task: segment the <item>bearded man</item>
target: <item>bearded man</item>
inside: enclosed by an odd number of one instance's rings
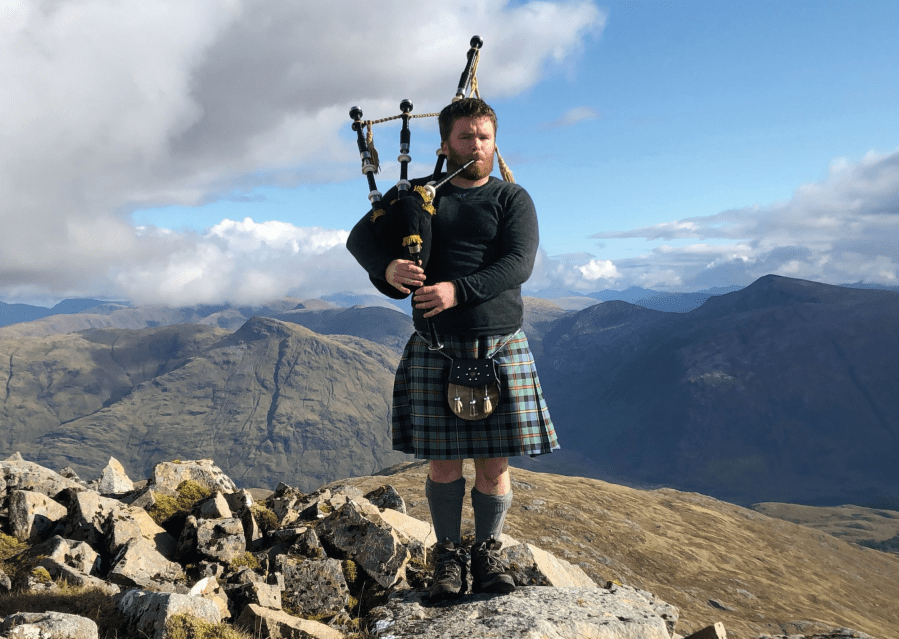
[[[476,523],[470,562],[474,592],[510,593],[515,589],[514,580],[499,559],[500,536],[512,499],[508,457],[546,454],[559,447],[522,325],[523,309],[521,286],[531,274],[538,245],[538,225],[534,204],[523,187],[492,177],[497,121],[493,109],[480,99],[468,98],[451,103],[439,115],[441,150],[447,156],[447,174],[474,159],[474,163],[440,189],[433,203],[437,211],[431,220],[432,245],[429,260],[424,269],[409,259],[396,259],[376,241],[373,218],[369,213],[353,228],[346,246],[382,291],[386,282],[401,298],[413,292],[413,316],[415,331],[408,341],[395,377],[392,417],[393,448],[430,461],[426,492],[436,537],[436,569],[429,597],[435,602],[464,594],[469,555],[462,543],[461,520],[465,489],[463,459],[474,459],[475,484],[470,493]],[[451,359],[492,358],[498,364],[501,392],[497,408],[488,417],[471,421],[460,419],[450,409],[445,388]],[[441,351],[428,350],[431,327],[445,345]],[[395,187],[386,193],[383,202],[392,202],[397,196]],[[426,178],[412,181],[413,186],[427,183]]]

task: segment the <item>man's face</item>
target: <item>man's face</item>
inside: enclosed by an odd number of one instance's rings
[[[447,170],[452,171],[473,159],[477,161],[461,174],[465,179],[478,182],[486,179],[492,171],[495,148],[495,131],[494,126],[490,119],[486,117],[479,118],[459,118],[455,123],[448,139],[442,143],[441,148],[447,157]]]

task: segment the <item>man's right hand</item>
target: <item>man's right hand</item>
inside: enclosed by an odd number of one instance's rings
[[[385,273],[385,278],[387,282],[404,294],[408,294],[412,291],[406,286],[410,286],[417,288],[423,284],[426,278],[424,270],[412,261],[403,259],[398,259],[391,262],[388,266]]]

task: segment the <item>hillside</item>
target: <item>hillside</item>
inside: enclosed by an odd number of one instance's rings
[[[367,473],[405,458],[391,451],[386,428],[395,355],[386,349],[354,337],[324,337],[299,326],[257,317],[235,332],[199,325],[132,331],[108,329],[24,340],[0,340],[0,360],[7,364],[0,373],[0,387],[6,390],[0,409],[0,421],[7,426],[3,443],[4,453],[17,451],[52,469],[72,466],[78,473],[93,473],[115,455],[133,475],[145,476],[154,463],[184,454],[218,459],[228,474],[243,485],[268,486],[282,479],[307,490],[339,476]]]
[[[504,531],[517,540],[537,545],[582,568],[600,585],[614,579],[650,592],[681,609],[677,632],[684,636],[720,621],[726,626],[728,639],[753,639],[761,635],[810,635],[825,628],[849,627],[882,639],[899,636],[899,609],[894,605],[899,592],[899,557],[857,546],[811,528],[773,518],[705,496],[668,489],[638,490],[597,480],[512,469],[514,498]],[[412,517],[429,520],[424,488],[427,466],[420,462],[402,464],[379,475],[334,482],[369,490],[388,482],[402,494]],[[473,528],[472,512],[466,499],[462,534]],[[473,467],[466,461],[465,472],[469,487],[473,485]]]
[[[663,313],[621,302],[607,302],[555,320],[545,335],[538,369],[563,448],[562,455],[547,457],[542,467],[553,471],[578,472],[646,486],[666,485],[744,504],[772,501],[825,505],[854,504],[896,508],[899,500],[899,420],[899,295],[890,291],[848,289],[769,275],[743,290],[715,297],[688,314]]]

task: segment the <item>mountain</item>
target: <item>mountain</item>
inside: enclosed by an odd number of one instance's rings
[[[771,501],[824,505],[854,504],[899,507],[899,340],[899,295],[892,291],[851,289],[768,275],[744,289],[708,299],[700,308],[684,314],[662,313],[623,302],[606,302],[556,320],[544,336],[538,370],[564,451],[538,460],[547,469],[609,477],[640,485],[666,485],[740,503]]]
[[[614,580],[651,592],[680,610],[677,634],[685,636],[722,621],[730,638],[807,638],[824,636],[824,628],[849,627],[879,638],[899,637],[899,613],[895,604],[899,588],[899,556],[864,548],[818,531],[702,495],[669,489],[639,490],[594,479],[512,469],[513,500],[503,531],[519,541],[536,545],[584,569],[599,585]],[[425,494],[426,463],[403,463],[374,477],[343,479],[333,485],[355,486],[365,492],[389,482],[404,497],[410,516],[429,521],[428,506]],[[463,512],[463,534],[473,530],[473,514],[467,498]],[[474,485],[473,465],[466,461],[463,469],[469,486]]]
[[[195,458],[212,457],[243,486],[269,486],[282,480],[307,490],[340,476],[364,474],[406,458],[390,450],[387,422],[396,354],[377,344],[351,336],[324,337],[298,325],[265,318],[252,318],[234,333],[210,326],[184,325],[138,330],[107,329],[23,340],[0,340],[0,361],[5,362],[0,378],[5,397],[0,405],[0,422],[5,425],[2,452],[22,454],[52,468],[71,466],[78,472],[93,472],[114,455],[134,475],[147,476],[154,463],[188,453]]]

